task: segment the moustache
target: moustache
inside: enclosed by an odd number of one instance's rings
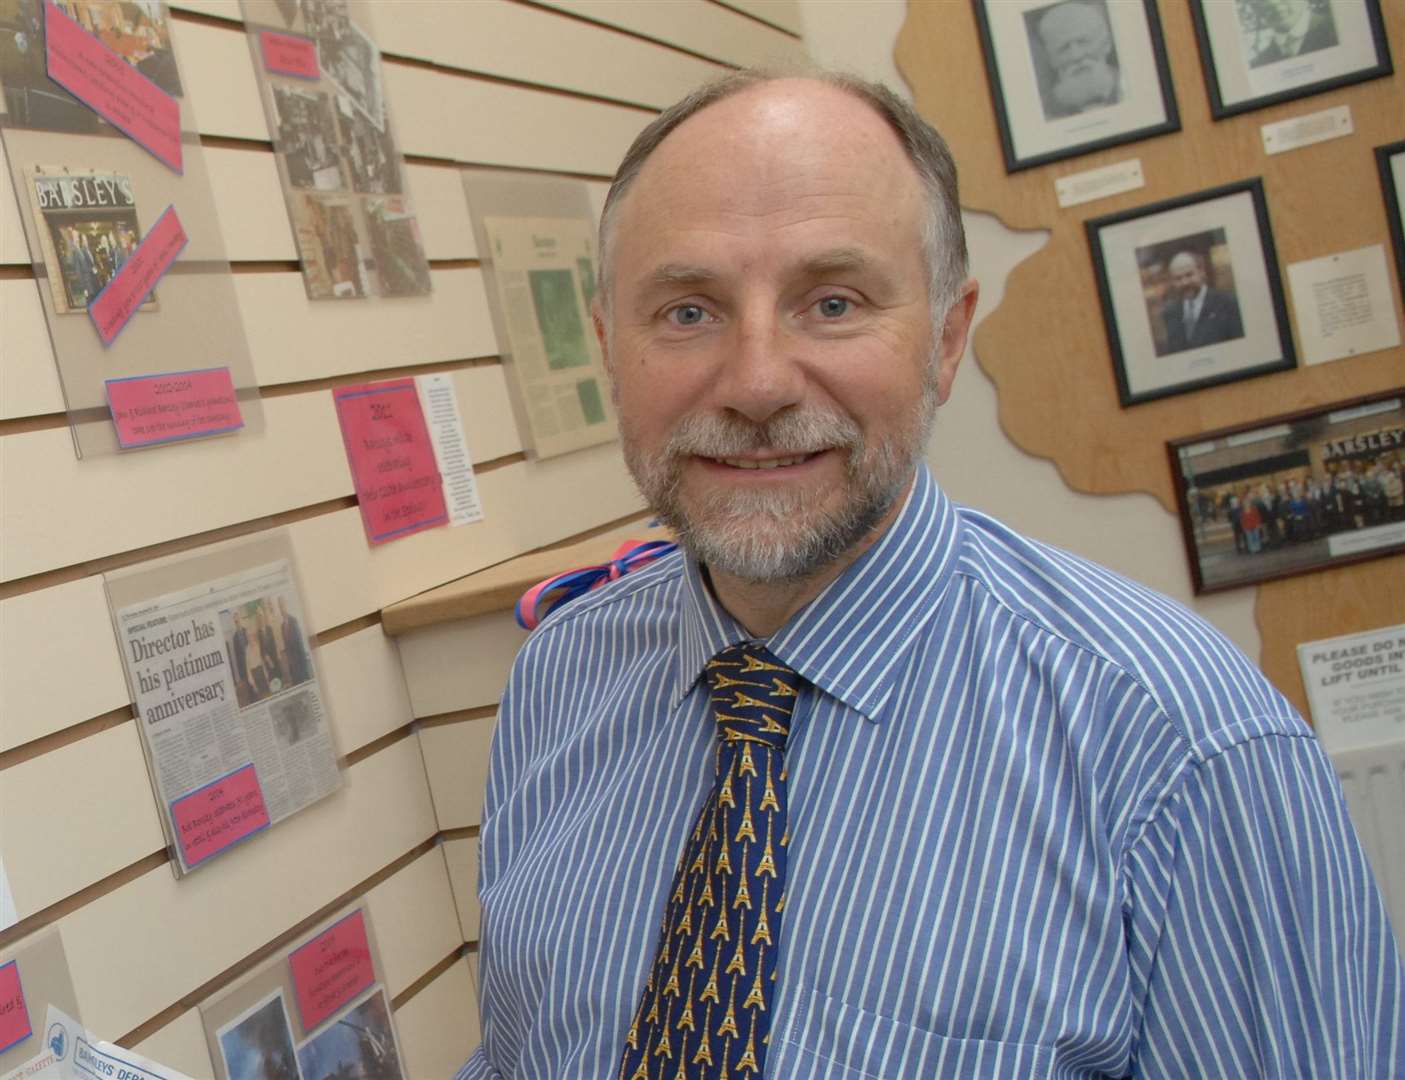
[[[759,423],[731,414],[691,414],[682,420],[665,446],[665,454],[671,457],[697,456],[721,458],[767,450],[785,456],[811,454],[830,449],[862,450],[864,442],[862,432],[853,420],[838,411],[811,408],[803,410],[787,410]]]

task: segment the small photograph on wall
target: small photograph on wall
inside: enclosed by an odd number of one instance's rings
[[[281,989],[259,1003],[219,1032],[218,1037],[225,1073],[229,1080],[301,1080],[283,995]]]
[[[1382,185],[1397,272],[1397,281],[1405,298],[1405,140],[1376,148],[1375,153]]]
[[[1121,402],[1124,406],[1294,367],[1296,362],[1261,181],[1251,180],[1088,221],[1086,225]]]
[[[330,97],[325,93],[276,84],[273,88],[273,106],[277,119],[277,137],[287,169],[289,183],[293,188],[334,191],[348,187],[343,170]]]
[[[1378,0],[1192,0],[1191,6],[1212,112],[1216,119],[1390,74],[1392,67]]]
[[[364,265],[369,259],[367,245],[360,235],[352,196],[324,196],[297,193],[293,195],[291,202],[299,251],[303,253],[304,279],[309,299],[360,298],[370,294]]]
[[[389,1009],[383,989],[378,988],[336,1022],[328,1026],[298,1048],[298,1057],[302,1080],[336,1080],[353,1077],[369,1080],[404,1080]]]
[[[1176,440],[1168,444],[1192,578],[1196,593],[1213,592],[1405,551],[1405,387],[1390,392]]]
[[[1158,17],[1152,0],[1140,4],[1120,0],[976,0],[976,14],[1008,172],[1180,129]]]

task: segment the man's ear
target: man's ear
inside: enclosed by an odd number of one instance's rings
[[[957,296],[946,316],[937,353],[938,402],[943,405],[949,397],[959,363],[965,351],[969,332],[978,300],[979,286],[975,279],[967,279],[961,286]]]

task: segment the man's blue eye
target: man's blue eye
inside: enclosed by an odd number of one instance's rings
[[[850,303],[847,299],[840,297],[827,297],[818,302],[818,310],[821,315],[827,318],[834,318],[839,317],[847,313]]]
[[[702,321],[704,314],[703,309],[696,305],[683,305],[673,310],[674,321],[682,325],[694,325]]]

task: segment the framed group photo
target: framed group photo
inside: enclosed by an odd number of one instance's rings
[[[973,0],[1008,173],[1108,147],[1178,130],[1180,126],[1155,0]]]
[[[1375,153],[1382,185],[1397,272],[1397,278],[1403,297],[1405,297],[1405,140],[1376,148]]]
[[[1168,442],[1168,447],[1192,579],[1197,595],[1388,555],[1405,550],[1405,386],[1382,394],[1325,405],[1309,410]]]
[[[1390,74],[1392,69],[1379,0],[1190,0],[1213,118],[1217,119]]]
[[[1087,221],[1086,226],[1121,404],[1127,406],[1214,385],[1292,368],[1296,360],[1261,180],[1253,179]]]

